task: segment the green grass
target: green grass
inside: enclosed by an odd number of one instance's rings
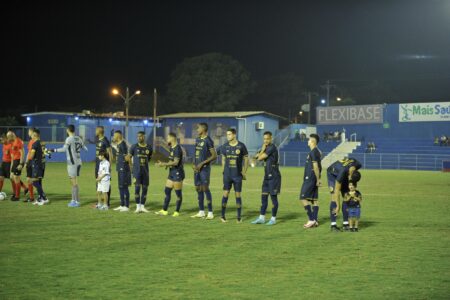
[[[438,172],[403,171],[363,171],[363,178],[359,188],[364,197],[360,233],[329,233],[328,207],[330,198],[325,187],[320,189],[320,227],[312,230],[303,230],[302,225],[306,220],[305,213],[297,201],[303,168],[282,168],[283,182],[280,198],[279,223],[272,227],[248,224],[258,213],[260,200],[261,168],[250,169],[243,193],[245,223],[235,224],[234,197],[230,197],[228,211],[229,223],[223,225],[218,218],[212,221],[190,219],[189,215],[197,212],[197,203],[192,181],[192,175],[188,165],[182,214],[178,219],[153,215],[96,211],[90,207],[95,201],[95,195],[92,164],[83,165],[80,186],[83,206],[78,209],[67,209],[70,190],[64,164],[48,164],[44,185],[51,201],[50,205],[42,207],[8,201],[0,202],[0,299],[122,299],[126,298],[181,299],[268,299],[448,299],[450,294],[450,175]],[[152,211],[159,210],[162,203],[166,171],[152,167],[148,206]],[[220,170],[215,166],[212,172],[212,187],[216,216],[220,214],[221,185]],[[119,200],[114,177],[112,200],[115,206]],[[7,193],[11,184],[5,183]],[[169,210],[173,211],[174,199]]]

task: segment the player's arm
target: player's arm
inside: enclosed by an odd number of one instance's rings
[[[158,160],[155,164],[156,166],[161,167],[166,167],[177,166],[179,164],[180,160],[180,158],[179,157],[175,157],[173,161],[163,162],[162,162]]]
[[[243,177],[245,178],[249,165],[249,159],[248,155],[245,155],[244,158],[244,162],[242,172]]]
[[[221,159],[222,165],[222,175],[224,173],[225,163],[226,163],[226,159],[224,155],[223,154]]]
[[[267,145],[265,144],[263,144],[261,150],[255,155],[255,159],[259,161],[261,161],[265,160],[268,156],[268,155],[265,151],[267,147]]]
[[[356,167],[353,166],[349,168],[348,179],[351,180],[353,172],[356,170]]]
[[[317,186],[320,186],[321,184],[321,180],[319,166],[317,161],[316,161],[311,162],[313,163],[313,170],[317,180],[316,183]]]
[[[24,159],[25,155],[24,157],[25,152],[23,148],[23,147],[19,150],[20,156],[20,163],[18,167],[19,171],[20,170],[23,168],[24,164]]]
[[[34,159],[36,149],[35,151],[35,149],[31,149],[30,151],[29,158],[30,161]]]
[[[213,147],[209,149],[209,151],[211,155],[204,161],[200,163],[196,166],[196,169],[199,170],[206,164],[210,163],[217,159],[217,153],[214,147]]]
[[[113,153],[112,148],[110,145],[107,149],[107,153],[109,158],[110,158],[111,162],[114,161]]]
[[[70,142],[69,138],[67,138],[63,146],[63,147],[58,148],[49,150],[52,152],[60,152],[58,153],[66,152],[70,144]]]

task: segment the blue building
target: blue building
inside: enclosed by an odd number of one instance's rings
[[[110,140],[115,130],[120,130],[125,133],[126,123],[126,119],[122,112],[105,114],[95,114],[88,111],[83,111],[82,113],[68,112],[40,112],[23,114],[22,116],[26,118],[27,127],[35,127],[40,129],[42,140],[50,142],[63,142],[66,137],[66,126],[72,124],[76,126],[78,135],[82,137],[86,143],[94,143],[95,139],[95,128],[98,126],[104,126],[105,130],[105,134]],[[129,116],[129,124],[128,135],[132,142],[138,131],[145,131],[149,137],[153,128],[153,122],[151,118],[140,116]]]
[[[176,133],[181,143],[187,151],[189,156],[192,156],[195,140],[197,136],[196,131],[196,127],[198,123],[203,122],[207,123],[209,127],[209,134],[216,146],[220,145],[226,142],[226,130],[229,128],[236,128],[238,135],[238,139],[246,144],[249,152],[255,152],[261,145],[264,131],[271,131],[275,136],[278,132],[279,128],[279,123],[282,117],[262,111],[243,111],[241,112],[203,112],[179,113],[163,115],[159,116],[162,125],[158,132],[158,136],[165,136],[170,132]]]

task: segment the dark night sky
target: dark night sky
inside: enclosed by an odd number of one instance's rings
[[[450,1],[415,0],[401,1],[360,0],[356,1],[335,0],[331,1],[305,1],[82,1],[34,2],[14,1],[2,7],[3,67],[2,93],[3,99],[26,106],[24,110],[32,111],[37,104],[39,109],[61,109],[67,104],[97,109],[118,100],[108,95],[112,86],[127,86],[141,89],[149,96],[153,87],[164,90],[175,66],[185,58],[214,51],[229,54],[241,62],[252,74],[255,79],[262,79],[288,72],[293,72],[303,77],[310,88],[315,89],[327,79],[336,79],[337,83],[355,80],[381,80],[389,83],[399,95],[397,101],[426,100],[450,100]]]

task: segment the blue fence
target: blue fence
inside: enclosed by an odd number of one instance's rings
[[[431,170],[435,171],[442,170],[444,161],[450,161],[450,155],[428,154],[413,154],[391,153],[354,153],[349,156],[356,158],[363,164],[363,168],[368,169],[386,169],[419,170]],[[306,158],[308,154],[307,152],[294,152],[280,151],[280,165],[285,166],[289,166],[300,167],[304,166]],[[329,153],[322,153],[325,156]]]

